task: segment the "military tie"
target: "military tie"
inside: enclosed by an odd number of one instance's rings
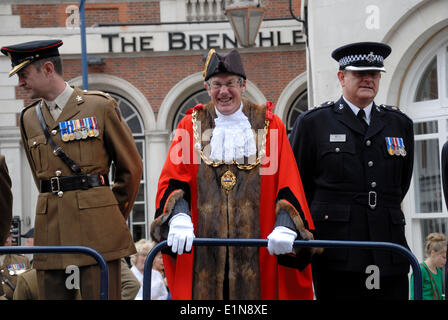
[[[364,132],[366,132],[368,128],[369,125],[368,124],[365,119],[366,115],[364,110],[362,109],[360,109],[357,115],[357,117],[361,123],[364,129]]]
[[[58,118],[62,111],[60,107],[56,104],[52,105],[54,106],[49,106],[49,110],[51,115],[52,115],[53,119],[56,120]]]

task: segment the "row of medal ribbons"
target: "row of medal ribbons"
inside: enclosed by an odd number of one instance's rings
[[[407,152],[406,152],[403,140],[403,138],[399,137],[386,137],[386,142],[388,154],[389,153],[392,157],[393,155],[398,156],[406,156]]]
[[[85,139],[89,137],[97,137],[99,134],[98,126],[97,122],[96,117],[89,117],[87,118],[70,120],[68,121],[59,122],[59,128],[61,136],[62,141],[67,142],[69,141]]]

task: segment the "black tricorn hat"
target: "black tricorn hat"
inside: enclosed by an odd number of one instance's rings
[[[339,64],[339,70],[360,71],[385,71],[384,64],[384,59],[388,57],[391,52],[391,47],[384,43],[372,42],[359,42],[342,46],[332,52],[332,56]]]
[[[35,61],[46,58],[55,56],[59,56],[58,48],[63,44],[62,40],[39,40],[8,46],[2,47],[0,51],[5,55],[9,56],[11,60],[12,68],[13,68],[9,73],[9,77],[10,77],[26,66]]]
[[[240,76],[246,80],[246,76],[240,54],[237,50],[233,50],[225,55],[221,55],[217,53],[214,49],[211,49],[208,54],[205,64],[205,67],[203,72],[204,80],[207,81],[211,77],[217,74],[223,73],[230,74],[234,74]]]

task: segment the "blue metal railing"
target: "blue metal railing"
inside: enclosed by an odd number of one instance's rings
[[[47,253],[58,253],[62,254],[75,253],[86,254],[92,256],[98,263],[100,267],[100,300],[108,300],[108,268],[106,262],[101,254],[100,254],[95,250],[91,248],[83,246],[32,246],[26,247],[16,246],[14,247],[4,246],[0,248],[0,254],[11,254],[18,253],[22,254]]]
[[[422,300],[422,276],[420,266],[417,259],[410,250],[400,245],[394,243],[384,242],[356,241],[340,241],[318,240],[295,240],[293,246],[330,248],[334,248],[347,247],[369,249],[382,249],[395,251],[405,256],[410,261],[414,275],[414,294],[415,300]],[[193,240],[193,245],[200,246],[245,246],[266,247],[268,243],[268,239],[225,239],[203,238],[197,238]],[[157,253],[162,249],[167,246],[167,241],[162,241],[153,248],[149,253],[146,259],[144,268],[143,289],[143,300],[149,300],[151,296],[151,272],[153,261]]]

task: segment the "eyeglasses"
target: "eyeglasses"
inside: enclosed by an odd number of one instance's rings
[[[239,85],[240,86],[242,82],[241,79],[237,79],[239,80],[233,80],[229,81],[224,84],[214,81],[210,83],[209,84],[210,88],[214,90],[218,90],[225,86],[229,89],[235,88]]]

